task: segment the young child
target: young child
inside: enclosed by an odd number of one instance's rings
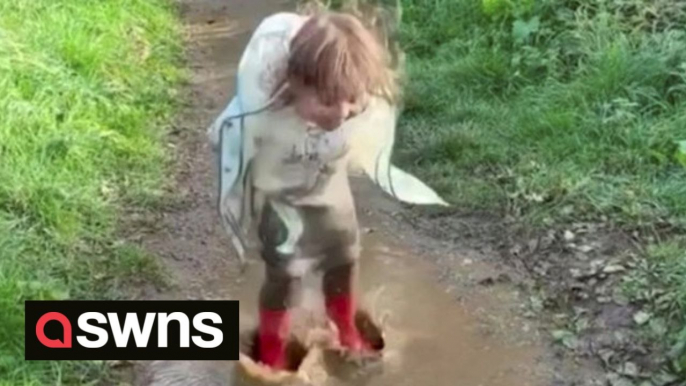
[[[255,221],[261,256],[266,264],[266,278],[259,295],[258,361],[273,368],[283,369],[285,365],[285,343],[289,327],[289,311],[296,298],[300,278],[312,268],[323,272],[323,289],[327,314],[337,327],[341,346],[356,353],[372,350],[354,325],[354,317],[357,307],[355,293],[357,262],[360,252],[360,238],[353,197],[348,179],[350,172],[361,171],[389,194],[407,203],[447,205],[438,195],[416,178],[390,164],[394,138],[398,94],[395,75],[389,66],[389,56],[374,33],[351,15],[327,12],[308,16],[283,12],[266,18],[255,31],[242,57],[237,71],[236,96],[209,129],[209,135],[219,155],[220,179],[220,213],[240,256],[251,247],[248,236]]]

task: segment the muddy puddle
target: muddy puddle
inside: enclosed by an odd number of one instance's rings
[[[436,280],[434,266],[406,253],[405,248],[391,245],[377,235],[366,235],[360,271],[361,283],[360,293],[362,306],[370,312],[383,328],[385,341],[384,358],[381,366],[376,366],[371,375],[358,375],[347,370],[342,378],[328,371],[323,362],[314,366],[315,384],[325,386],[536,386],[548,384],[540,366],[541,350],[531,343],[514,339],[502,339],[496,335],[484,333],[480,322],[473,317],[470,307],[458,302]],[[243,385],[245,381],[236,381],[233,374],[233,362],[172,362],[155,364],[148,369],[152,376],[142,383],[149,385]],[[241,332],[251,331],[257,324],[257,298],[263,275],[263,265],[254,261],[239,278],[221,278],[221,272],[207,284],[217,290],[206,292],[206,298],[240,300],[240,312]],[[293,314],[293,330],[301,336],[311,326],[320,323],[324,316],[323,299],[319,290],[320,278],[313,274],[305,279],[299,305]]]
[[[507,343],[496,337],[483,334],[477,321],[470,317],[470,310],[459,303],[437,283],[431,265],[407,255],[400,246],[391,246],[377,235],[367,235],[361,263],[361,285],[360,292],[362,304],[383,327],[386,345],[382,369],[373,376],[341,380],[333,376],[328,378],[324,385],[388,386],[413,385],[454,386],[513,386],[540,385],[540,374],[536,374],[539,349],[531,345]],[[262,278],[262,264],[251,264],[235,293],[240,302],[242,331],[255,328],[257,308],[256,300]],[[294,317],[295,330],[307,320],[319,320],[324,316],[323,301],[319,287],[319,277],[312,275],[305,279],[299,308]]]

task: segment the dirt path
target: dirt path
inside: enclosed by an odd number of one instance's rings
[[[376,315],[387,315],[385,327],[388,343],[388,355],[383,374],[364,383],[369,385],[494,386],[556,385],[573,384],[552,354],[534,321],[522,315],[523,295],[506,280],[511,273],[489,263],[488,250],[480,251],[418,235],[402,218],[408,213],[398,204],[390,201],[367,183],[355,181],[361,220],[366,230],[362,265],[364,300]],[[252,30],[263,17],[274,11],[288,9],[288,2],[261,0],[182,0],[183,14],[189,33],[188,52],[192,74],[187,109],[183,112],[173,139],[177,149],[179,170],[174,195],[179,198],[160,212],[146,215],[135,232],[146,249],[156,255],[172,275],[175,288],[162,293],[150,290],[145,297],[162,299],[241,299],[241,323],[246,328],[254,325],[256,310],[255,300],[261,277],[261,264],[254,260],[245,273],[241,274],[216,216],[214,169],[204,130],[226,104],[233,89],[232,80],[238,58]],[[158,362],[140,364],[135,383],[141,385],[229,385],[233,363]],[[318,295],[314,279],[306,293],[304,305],[318,309]],[[335,378],[325,384],[339,384]]]

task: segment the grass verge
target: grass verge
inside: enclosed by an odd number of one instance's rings
[[[581,222],[611,223],[654,237],[642,239],[649,245],[638,268],[626,276],[626,289],[633,301],[650,311],[664,346],[671,347],[670,356],[675,362],[673,368],[686,375],[686,334],[682,330],[686,320],[686,256],[681,236],[686,230],[686,33],[686,5],[668,0],[517,0],[402,0],[403,10],[402,42],[406,52],[409,81],[399,143],[399,161],[438,188],[448,199],[460,207],[489,210],[514,217],[534,227],[561,226]]]
[[[76,0],[5,0],[0,3],[0,218],[0,384],[84,384],[103,376],[103,364],[86,362],[31,363],[23,361],[23,301],[27,299],[108,299],[120,297],[131,283],[155,274],[154,262],[136,249],[116,239],[117,209],[127,200],[153,194],[165,176],[159,166],[165,157],[161,140],[173,109],[180,78],[180,31],[175,9],[169,0],[80,1]]]

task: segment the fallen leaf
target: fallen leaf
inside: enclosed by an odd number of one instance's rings
[[[679,377],[673,374],[664,372],[654,377],[652,380],[656,385],[661,386],[671,384],[679,380]]]
[[[628,297],[622,294],[616,293],[613,296],[613,302],[618,305],[622,306],[626,306],[629,305],[630,301]]]
[[[588,253],[592,251],[594,249],[593,246],[589,245],[582,245],[577,247],[578,250],[584,253]]]
[[[581,332],[589,328],[590,324],[591,324],[589,319],[587,318],[579,318],[575,323],[575,328],[577,332]]]
[[[539,244],[540,244],[539,239],[530,239],[528,243],[528,248],[530,252],[534,252],[538,250]]]
[[[570,205],[563,207],[560,209],[560,213],[565,216],[567,216],[572,215],[575,211],[575,209],[573,205]]]
[[[576,279],[580,278],[584,276],[581,271],[580,269],[574,268],[569,269],[572,278]]]
[[[608,265],[603,268],[603,272],[608,274],[612,274],[625,271],[625,267],[621,265],[617,264],[612,264]]]
[[[664,320],[659,318],[656,318],[650,321],[650,327],[652,332],[657,335],[661,336],[667,334],[668,332],[667,326],[665,324]]]
[[[536,193],[532,193],[531,195],[527,196],[527,198],[530,202],[531,201],[538,203],[541,203],[545,201],[545,197],[543,195]]]
[[[611,373],[607,374],[607,380],[609,385],[612,386],[634,386],[633,382],[615,373]]]
[[[578,346],[578,342],[577,338],[574,333],[567,330],[557,330],[552,332],[553,338],[559,343],[560,343],[569,349],[574,349]]]
[[[606,349],[602,349],[600,350],[599,350],[598,354],[602,360],[605,366],[609,366],[612,358],[617,354],[614,350]]]
[[[536,312],[540,312],[544,309],[544,305],[543,301],[540,297],[534,296],[530,296],[531,309]]]
[[[511,255],[515,256],[519,256],[520,255],[522,250],[522,246],[518,244],[515,244],[509,251]]]
[[[636,376],[637,378],[639,374],[639,370],[636,364],[632,362],[626,362],[623,366],[621,372],[623,375],[635,378]]]
[[[112,368],[116,368],[132,366],[133,364],[132,362],[125,360],[113,360],[111,361],[106,361],[107,365]]]
[[[552,334],[553,338],[557,341],[561,341],[562,340],[566,337],[572,335],[573,337],[573,335],[570,331],[564,330],[556,330],[552,332]]]
[[[633,318],[636,324],[640,326],[645,324],[646,323],[651,319],[651,315],[650,314],[643,311],[640,311],[635,314],[634,314]]]

